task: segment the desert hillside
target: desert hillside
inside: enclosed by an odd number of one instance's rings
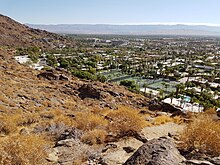
[[[56,34],[41,30],[34,29],[27,27],[27,26],[17,22],[10,18],[6,16],[2,15],[0,15],[0,46],[10,46],[17,47],[34,46],[32,45],[43,47],[49,47],[53,46],[53,44],[66,41],[64,39],[64,38]]]
[[[142,164],[165,165],[219,164],[220,145],[219,140],[220,128],[219,119],[216,114],[215,109],[210,109],[205,113],[197,114],[177,112],[161,112],[157,107],[163,104],[142,94],[133,93],[126,88],[114,83],[102,83],[97,81],[80,79],[75,77],[67,70],[56,67],[46,68],[40,71],[32,69],[26,64],[20,64],[15,60],[16,48],[21,47],[37,46],[50,49],[57,44],[69,42],[68,39],[59,36],[59,35],[29,28],[7,17],[0,15],[0,57],[0,165],[33,165],[37,164],[60,165],[70,165],[93,164],[105,165],[126,164],[138,165]],[[155,104],[154,110],[149,110],[151,104]]]

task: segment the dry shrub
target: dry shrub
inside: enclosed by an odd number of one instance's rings
[[[45,134],[51,139],[49,140],[54,140],[58,139],[63,132],[68,129],[76,126],[76,122],[72,118],[67,116],[61,111],[55,110],[56,111],[47,112],[43,117],[41,113],[42,120],[38,123],[36,125],[34,128],[34,132],[39,134]]]
[[[177,124],[181,124],[185,121],[184,120],[181,116],[177,116],[173,117],[173,122]]]
[[[103,144],[107,135],[107,132],[104,130],[96,129],[91,131],[90,131],[85,134],[82,138],[83,139],[81,139],[83,143],[84,141],[84,143],[93,145],[94,144]]]
[[[120,107],[119,109],[109,113],[107,116],[111,121],[109,125],[109,128],[110,132],[111,132],[118,135],[124,135],[130,132],[140,132],[147,124],[147,123],[141,115],[136,110],[128,108],[129,107]]]
[[[213,120],[210,115],[206,115],[202,114],[192,119],[192,122],[188,124],[188,125],[185,130],[181,135],[181,139],[182,143],[180,146],[184,151],[189,151],[198,150],[199,152],[217,156],[220,155],[220,122],[218,121]]]
[[[73,109],[76,105],[75,101],[71,100],[72,99],[67,99],[66,101],[65,99],[64,106],[63,104],[64,108],[69,109]]]
[[[90,112],[83,112],[85,113],[80,113],[76,114],[76,118],[77,128],[85,131],[88,131],[96,129],[105,129],[108,125],[108,121],[101,116],[94,114]]]
[[[16,113],[14,114],[5,114],[1,116],[0,117],[0,133],[7,134],[15,132],[19,126],[26,126],[30,125],[39,121],[39,115],[34,113]]]
[[[20,121],[18,121],[18,125],[21,126],[28,126],[34,123],[39,122],[40,118],[39,114],[35,113],[24,113],[26,114],[22,114]]]
[[[103,116],[105,116],[111,112],[112,110],[108,108],[102,108],[96,107],[98,108],[94,108],[91,112],[98,115]]]
[[[213,107],[214,108],[210,108],[205,111],[206,114],[216,114],[217,113],[215,108]]]
[[[46,107],[51,107],[52,105],[50,101],[48,100],[46,100],[42,102],[42,105]]]
[[[55,116],[53,120],[53,124],[54,123],[60,124],[58,123],[63,124],[67,126],[74,127],[76,126],[76,122],[70,117],[67,116],[63,114],[61,115]]]
[[[79,159],[73,161],[73,165],[82,165],[83,164],[83,160]]]
[[[0,112],[7,112],[9,108],[3,105],[0,105]]]
[[[17,130],[17,126],[20,121],[22,120],[22,116],[18,114],[14,114],[12,115],[4,115],[0,116],[0,133],[7,134],[9,134],[15,132]]]
[[[75,120],[74,122],[73,118],[69,117],[66,115],[65,115],[63,111],[59,110],[55,110],[51,111],[48,111],[40,113],[41,118],[43,118],[43,120],[51,120],[46,122],[48,123],[52,123],[51,124],[53,123],[62,124],[69,126],[75,126]]]
[[[49,142],[45,141],[43,137],[34,135],[22,136],[18,136],[10,137],[1,142],[0,147],[0,151],[1,155],[0,156],[0,164],[9,165],[25,165],[42,164],[46,155],[46,154],[45,150],[48,143]]]
[[[39,123],[34,127],[33,132],[37,134],[42,134],[46,135],[48,139],[52,141],[56,141],[61,135],[61,134],[65,132],[65,130],[71,129],[69,128],[71,127],[64,125],[66,124],[61,123],[49,122],[41,122]]]
[[[6,95],[1,92],[0,95],[0,101],[7,104],[10,102],[9,99],[5,96]]]
[[[161,115],[163,116],[158,116],[154,119],[153,124],[155,125],[159,125],[164,124],[170,122],[174,121],[173,120],[172,118],[166,115]]]

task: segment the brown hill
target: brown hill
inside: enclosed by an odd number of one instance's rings
[[[44,149],[31,145],[27,147],[26,141],[31,144],[44,144],[44,142],[52,147],[51,144],[57,141],[65,131],[73,128],[78,130],[83,133],[78,140],[84,141],[82,137],[85,137],[85,143],[88,135],[88,143],[102,143],[108,138],[108,132],[110,131],[116,134],[116,140],[121,136],[125,136],[124,130],[128,131],[133,128],[133,125],[142,128],[139,124],[145,122],[138,113],[142,108],[146,108],[148,100],[142,96],[134,94],[122,87],[112,84],[106,84],[98,82],[83,81],[72,76],[66,72],[61,70],[47,71],[39,71],[31,69],[27,66],[19,65],[13,58],[13,50],[8,50],[0,47],[0,132],[0,152],[5,152],[6,157],[0,157],[0,162],[5,161],[14,154],[5,148],[10,148],[19,149],[18,153],[23,153],[31,151],[31,156],[21,160],[24,161],[34,161],[30,164],[50,164],[40,161],[45,161],[45,153],[41,153]],[[18,147],[10,142],[14,137],[20,142],[25,142],[24,146]],[[20,160],[21,156],[18,155],[18,159],[13,157],[9,164],[13,164],[14,160],[17,164]],[[111,124],[110,120],[115,120],[122,125],[119,129],[117,125]],[[39,153],[36,157],[41,160],[36,160],[32,158],[36,151]],[[121,110],[114,111],[121,106],[126,107],[126,110]],[[52,142],[38,141],[42,139],[48,139]],[[117,116],[122,117],[122,124]],[[97,142],[93,142],[93,139],[98,139]],[[127,110],[130,106],[133,110]],[[94,132],[94,136],[88,134]],[[127,112],[132,113],[126,116]],[[132,122],[134,117],[136,122]],[[132,126],[127,126],[130,122]],[[43,138],[44,134],[48,138]],[[80,142],[80,146],[84,144]],[[19,138],[26,138],[24,140]],[[5,143],[1,143],[3,140]]]
[[[58,141],[66,131],[76,130],[77,135],[76,140],[80,149],[84,146],[83,152],[69,152],[83,155],[82,160],[85,161],[84,157],[89,153],[90,149],[88,144],[102,144],[109,141],[114,141],[124,136],[134,136],[129,132],[135,132],[140,130],[146,123],[143,117],[138,112],[146,107],[148,101],[145,97],[131,93],[123,87],[113,84],[106,84],[98,82],[84,81],[76,78],[72,76],[64,70],[40,71],[31,69],[27,66],[20,65],[14,59],[15,48],[20,47],[39,46],[45,48],[52,48],[68,42],[73,45],[70,41],[58,35],[44,31],[29,28],[5,16],[0,15],[0,106],[0,154],[0,160],[1,164],[31,164],[51,164],[45,160],[50,154],[50,150]],[[71,161],[77,161],[78,157],[76,154]],[[66,150],[60,151],[61,155],[65,155]],[[95,147],[93,150],[98,151]],[[45,154],[45,146],[47,150]]]
[[[27,26],[17,22],[14,20],[6,16],[0,14],[0,46],[20,47],[33,46],[47,47],[51,47],[58,46],[59,43],[62,43],[66,41],[63,37],[53,33],[50,33],[46,31],[35,29],[27,27]]]

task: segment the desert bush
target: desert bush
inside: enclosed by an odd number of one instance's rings
[[[92,144],[90,145],[97,144],[103,144],[107,135],[107,132],[104,130],[97,129],[87,132],[83,137],[82,135],[81,141],[87,144]]]
[[[108,108],[104,108],[94,107],[93,108],[91,111],[91,112],[100,116],[105,116],[111,112],[112,112],[112,109]]]
[[[220,154],[220,122],[218,121],[213,120],[210,115],[203,115],[205,114],[192,118],[192,122],[188,124],[188,125],[184,131],[181,135],[181,138],[180,138],[182,142],[180,146],[182,150],[190,152],[190,151],[197,150],[202,153],[219,156]]]
[[[216,114],[216,110],[213,106],[213,108],[209,108],[204,112],[207,114]]]
[[[93,113],[89,112],[83,112],[85,113],[80,113],[76,114],[76,118],[77,128],[85,131],[90,131],[96,129],[105,129],[108,125],[108,121],[103,117]]]
[[[158,116],[154,119],[153,124],[155,125],[159,125],[164,124],[170,122],[174,121],[173,120],[172,118],[166,115],[161,115],[163,116]]]
[[[7,112],[9,108],[3,105],[0,105],[0,112]]]
[[[182,124],[184,121],[184,119],[180,116],[176,116],[172,118],[174,123],[178,124]]]
[[[22,118],[22,116],[18,114],[14,114],[12,115],[4,115],[0,116],[0,133],[7,134],[9,134],[15,132],[17,130],[17,126],[20,121]]]
[[[72,128],[74,128],[76,124],[73,118],[66,116],[63,111],[57,110],[52,110],[54,111],[50,111],[42,112],[39,114],[40,118],[39,122],[34,126],[33,131],[34,133],[39,134],[43,134],[47,135],[50,140],[55,141],[56,141],[65,130]]]
[[[55,123],[57,124],[61,123],[59,124],[63,124],[69,126],[75,126],[75,120],[74,122],[73,118],[70,117],[65,114],[64,113],[63,111],[59,110],[54,110],[50,111],[42,112],[41,111],[40,116],[43,120],[47,121],[47,123],[49,122],[51,124]]]
[[[61,115],[56,115],[53,120],[52,122],[58,124],[63,124],[70,127],[75,127],[76,126],[76,122],[73,120],[74,119],[63,114],[59,114]]]
[[[128,108],[129,107],[119,107],[119,109],[111,112],[106,116],[112,121],[109,124],[109,131],[113,133],[113,134],[122,135],[122,136],[130,132],[140,132],[147,124],[147,123],[141,115],[136,110]]]
[[[39,114],[35,113],[24,113],[26,114],[22,114],[21,118],[22,117],[18,122],[18,125],[21,126],[27,126],[37,122],[39,122],[40,118]]]
[[[47,122],[41,122],[39,123],[34,127],[33,132],[34,133],[38,134],[42,134],[47,135],[48,139],[50,139],[52,141],[56,141],[60,137],[63,132],[66,132],[64,131],[71,128],[63,123]]]
[[[48,142],[44,140],[44,138],[40,136],[33,135],[23,136],[19,135],[21,136],[17,136],[9,137],[0,143],[0,154],[1,152],[0,159],[0,164],[9,165],[28,165],[39,164],[43,164],[46,154],[46,149]]]

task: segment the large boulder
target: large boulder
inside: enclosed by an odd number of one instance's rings
[[[61,73],[59,73],[53,70],[49,70],[45,71],[37,75],[38,78],[43,78],[49,80],[59,80],[68,81],[69,80],[68,76],[65,75]]]
[[[172,140],[172,139],[166,137],[162,137],[158,139],[154,139],[147,142],[140,147],[124,164],[125,165],[178,165],[185,161],[185,159],[179,152]]]
[[[83,99],[86,98],[98,99],[99,100],[103,98],[103,94],[101,90],[96,87],[95,85],[89,84],[84,84],[83,86],[79,88],[79,93],[80,91],[79,97]]]

